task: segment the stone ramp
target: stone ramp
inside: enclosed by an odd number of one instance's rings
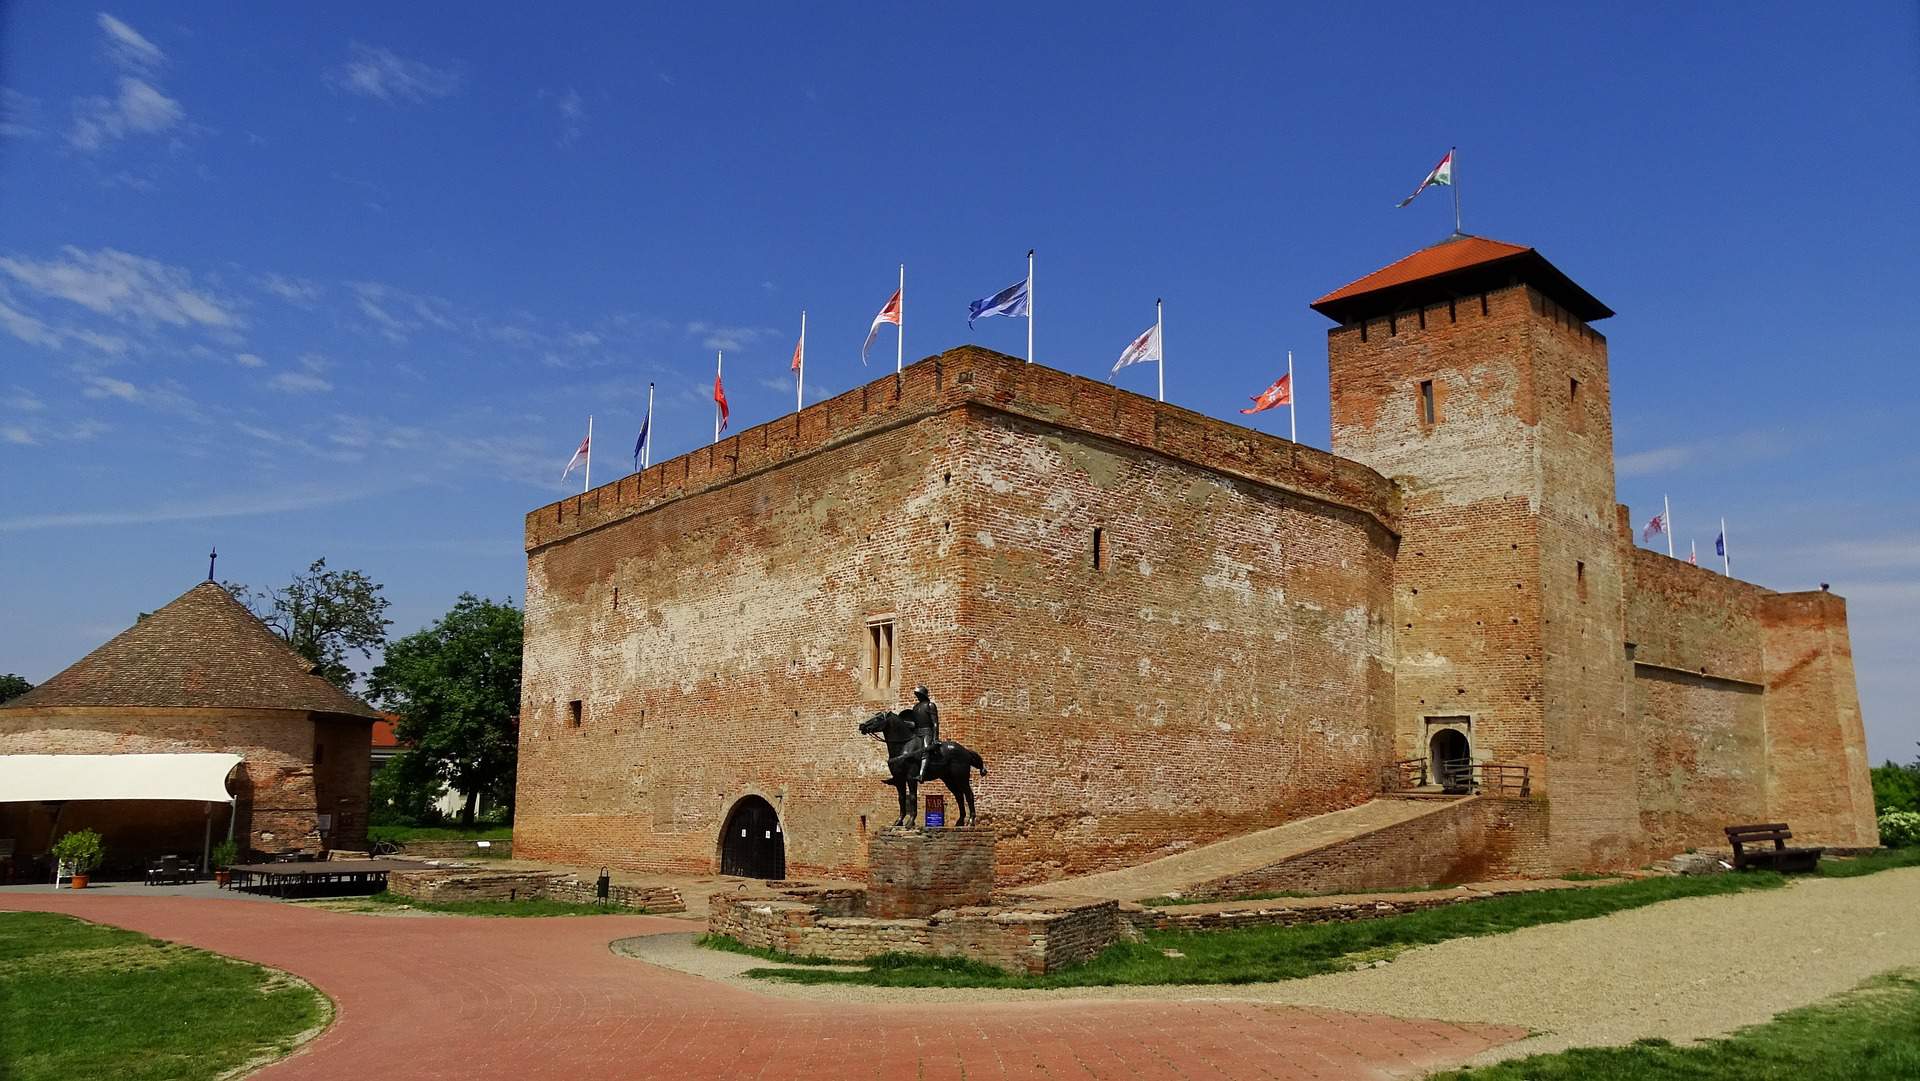
[[[1325,847],[1457,808],[1457,799],[1378,798],[1354,807],[1223,840],[1132,867],[1024,887],[1017,891],[1034,895],[1109,898],[1130,901],[1176,894],[1191,895],[1199,887],[1277,865]]]

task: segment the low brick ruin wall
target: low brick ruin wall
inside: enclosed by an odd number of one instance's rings
[[[1548,807],[1544,799],[1477,796],[1457,800],[1440,811],[1327,844],[1268,866],[1211,880],[1183,891],[1188,898],[1225,898],[1260,892],[1356,893],[1399,888],[1550,874],[1546,849]]]
[[[512,853],[512,843],[510,839],[489,839],[487,847],[483,848],[474,840],[409,841],[397,846],[400,853],[410,857],[433,859],[450,858],[510,858]]]
[[[1121,915],[1118,901],[997,895],[986,905],[951,908],[926,917],[882,918],[867,915],[872,898],[856,890],[825,891],[799,884],[784,884],[780,887],[743,887],[710,898],[709,933],[728,936],[748,946],[800,956],[856,961],[892,952],[958,957],[1021,973],[1042,974],[1091,960],[1115,942],[1133,937],[1131,924]]]
[[[480,868],[430,868],[390,872],[387,890],[396,895],[427,902],[546,900],[579,903],[597,903],[596,882],[558,872],[536,871],[495,871]],[[676,889],[666,886],[630,886],[611,884],[607,904],[612,908],[659,913],[685,911],[684,901]]]
[[[989,903],[995,885],[996,835],[990,828],[960,827],[927,830],[894,828],[882,831],[870,838],[866,906],[868,914],[883,918],[925,917],[944,910]]]

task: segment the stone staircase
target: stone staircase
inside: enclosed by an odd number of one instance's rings
[[[1127,868],[1023,887],[1019,892],[1048,897],[1098,897],[1134,901],[1159,896],[1207,897],[1272,888],[1260,884],[1269,879],[1287,889],[1299,888],[1282,880],[1301,876],[1288,873],[1287,864],[1307,858],[1337,855],[1346,846],[1372,841],[1368,848],[1393,847],[1400,833],[1416,834],[1423,819],[1452,814],[1475,797],[1416,790],[1383,796],[1357,806],[1224,840]],[[1407,881],[1390,885],[1418,885],[1427,883]],[[1329,887],[1346,886],[1329,880]]]

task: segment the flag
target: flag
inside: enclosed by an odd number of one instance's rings
[[[1665,533],[1667,526],[1665,512],[1657,514],[1647,523],[1642,532],[1642,538],[1643,542],[1649,541],[1654,537]]]
[[[897,289],[873,320],[868,336],[862,350],[862,360],[865,365],[868,351],[873,343],[882,324],[891,324],[897,327],[901,326],[902,292]]]
[[[1252,414],[1282,405],[1291,405],[1291,374],[1281,377],[1265,391],[1251,399],[1254,403],[1253,408],[1244,408],[1239,411],[1243,414]]]
[[[1726,554],[1724,530],[1716,536],[1715,545],[1715,555],[1724,557]]]
[[[970,303],[968,321],[970,330],[976,319],[993,316],[1024,317],[1028,315],[1028,304],[1030,292],[1030,279],[1024,279],[991,296]]]
[[[797,341],[791,360],[790,369],[795,372],[801,371],[803,364],[804,336]]]
[[[719,411],[720,419],[719,429],[724,431],[727,427],[729,413],[729,409],[720,374],[716,373],[713,396]]]
[[[1157,323],[1140,335],[1125,349],[1113,366],[1112,373],[1116,374],[1123,367],[1142,362],[1158,361],[1162,360],[1162,346],[1161,325]]]
[[[1697,552],[1694,541],[1690,540],[1689,549],[1688,564],[1697,565]]]
[[[572,469],[586,461],[590,454],[590,449],[591,435],[584,438],[563,472],[562,480],[565,481]]]
[[[633,456],[634,464],[637,469],[648,438],[650,423],[651,404],[649,407],[639,431],[634,447]]]
[[[1451,186],[1452,182],[1451,176],[1454,152],[1451,148],[1447,153],[1422,181],[1416,191],[1398,203],[1395,208],[1402,208],[1408,205],[1429,186],[1440,185]]]

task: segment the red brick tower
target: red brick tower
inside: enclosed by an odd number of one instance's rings
[[[1588,325],[1614,313],[1531,249],[1472,236],[1454,236],[1320,298],[1311,306],[1341,324],[1328,332],[1333,450],[1395,479],[1404,492],[1403,532],[1395,569],[1396,674],[1393,706],[1400,757],[1524,764],[1530,768],[1534,793],[1552,798],[1549,859],[1557,866],[1605,866],[1636,858],[1634,760],[1627,714],[1622,552],[1616,529],[1606,341]]]

